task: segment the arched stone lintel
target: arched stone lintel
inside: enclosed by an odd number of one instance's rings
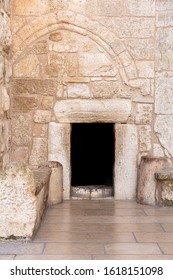
[[[71,22],[70,21],[68,22],[65,16],[57,24],[57,18],[56,20],[55,15],[51,14],[50,18],[48,15],[44,19],[38,19],[33,21],[18,31],[14,36],[15,40],[13,40],[13,49],[14,51],[13,62],[21,58],[20,57],[27,49],[29,47],[42,37],[52,32],[59,30],[68,30],[79,34],[84,36],[88,36],[90,39],[94,41],[104,49],[114,64],[118,62],[120,70],[120,74],[124,82],[127,82],[128,80],[126,73],[126,71],[123,71],[123,75],[121,75],[122,70],[120,69],[125,69],[124,62],[120,54],[125,53],[126,58],[128,54],[128,59],[131,66],[131,71],[136,74],[136,68],[135,64],[131,55],[122,42],[117,36],[108,29],[97,22],[89,20],[88,18],[83,16],[82,22],[80,16],[76,16],[75,21]]]

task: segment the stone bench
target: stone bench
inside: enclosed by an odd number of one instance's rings
[[[49,181],[51,170],[49,167],[40,168],[36,170],[32,171],[25,163],[21,162],[10,162],[6,167],[4,171],[0,173],[0,238],[12,239],[21,238],[31,238],[38,227],[40,223],[43,213],[47,203],[48,192],[49,188]]]
[[[157,172],[155,172],[155,178],[157,182],[156,185],[156,202],[158,206],[173,206],[173,168],[165,168],[167,169],[163,169]]]

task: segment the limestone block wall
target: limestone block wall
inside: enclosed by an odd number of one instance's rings
[[[84,104],[93,104],[86,106],[90,112],[97,101],[107,100],[108,104],[112,104],[112,100],[116,100],[121,103],[130,104],[130,113],[125,123],[135,125],[137,130],[137,143],[139,147],[139,162],[141,156],[156,153],[164,153],[161,145],[153,130],[154,120],[155,65],[156,0],[143,1],[129,0],[122,1],[118,0],[84,0],[80,1],[76,0],[55,1],[43,0],[21,1],[13,0],[11,9],[12,15],[12,23],[13,43],[12,47],[13,57],[12,109],[12,142],[11,159],[21,159],[36,167],[48,159],[48,129],[49,123],[62,123],[58,113],[65,114],[66,122],[70,122],[68,113],[74,108],[75,104],[81,104],[82,111]],[[85,122],[85,118],[80,115],[76,122]],[[123,121],[114,119],[112,115],[111,121],[114,120],[116,124]]]
[[[173,16],[173,1],[164,1],[158,0],[156,3],[156,43],[157,51],[156,49],[155,67],[156,71],[155,88],[155,112],[156,116],[154,128],[158,143],[156,147],[161,146],[164,153],[168,158],[172,159],[173,155]]]
[[[1,0],[0,3],[0,169],[4,167],[9,160],[9,152],[10,144],[9,146],[10,138],[10,120],[9,122],[10,114],[10,101],[9,92],[10,86],[11,68],[10,57],[11,35],[10,27],[9,10],[9,1]]]

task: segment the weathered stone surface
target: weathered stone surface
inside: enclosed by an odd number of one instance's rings
[[[160,0],[156,1],[156,9],[159,10],[165,10],[163,11],[168,10],[173,10],[173,4],[172,0]]]
[[[41,137],[46,138],[48,135],[48,124],[40,123],[42,124],[38,123],[35,123],[34,125],[33,132],[33,136],[36,137]]]
[[[1,213],[0,220],[0,236],[6,238],[13,235],[15,237],[31,237],[35,226],[36,207],[35,186],[33,175],[27,166],[20,162],[14,162],[7,165],[5,172],[0,174],[1,185],[0,192],[0,197],[1,201],[0,208]]]
[[[90,78],[88,77],[83,77],[79,76],[81,77],[64,77],[63,79],[63,83],[89,83],[90,82]]]
[[[6,87],[2,86],[2,88],[0,85],[0,93],[2,97],[1,98],[1,107],[3,111],[4,112],[5,112],[9,111],[10,107],[10,98],[7,92],[7,91]]]
[[[151,124],[152,120],[152,118],[153,106],[150,104],[138,104],[137,107],[137,113],[135,119],[136,123],[139,124]]]
[[[156,157],[164,157],[164,154],[163,149],[160,144],[154,144],[153,147],[153,156]]]
[[[162,145],[167,151],[172,158],[173,156],[173,132],[172,134],[173,128],[173,115],[159,115],[156,117],[155,126],[155,131],[158,137],[160,142]]]
[[[154,78],[154,61],[137,61],[136,64],[139,74],[139,77],[142,78]]]
[[[128,66],[125,67],[125,70],[127,74],[127,77],[130,79],[136,79],[138,76],[137,69],[135,63],[134,62]]]
[[[51,112],[46,110],[37,110],[34,115],[34,122],[37,123],[46,123],[50,122],[51,118]]]
[[[39,61],[36,55],[30,54],[29,55],[23,58],[18,62],[14,64],[13,69],[14,78],[15,77],[31,77],[29,78],[35,77],[39,77]]]
[[[57,86],[57,89],[56,96],[58,99],[62,99],[63,98],[64,90],[64,86],[60,84]]]
[[[29,157],[29,151],[28,147],[17,147],[19,148],[15,149],[14,154],[13,152],[12,160],[17,161],[22,161],[27,162]]]
[[[29,53],[32,54],[39,54],[37,55],[43,54],[47,54],[48,52],[48,44],[46,40],[41,40],[43,41],[40,41],[35,44],[29,49]]]
[[[40,106],[42,110],[50,110],[54,107],[53,106],[54,101],[52,96],[44,96],[43,98],[42,96],[41,105],[42,106]]]
[[[55,105],[54,111],[57,119],[60,122],[68,123],[83,122],[98,122],[96,121],[105,122],[126,122],[131,113],[131,102],[128,100],[123,100],[119,99],[115,100],[110,99],[108,100],[87,100],[83,101],[79,99],[77,100],[70,100],[58,101]]]
[[[62,164],[63,170],[63,198],[64,200],[68,200],[70,196],[71,177],[70,172],[71,174],[70,161],[70,124],[60,124],[52,122],[49,125],[48,149],[48,160],[51,161],[60,162],[58,163]]]
[[[173,168],[167,168],[155,173],[155,177],[157,181],[156,194],[156,200],[158,205],[161,206],[173,206]]]
[[[73,84],[68,84],[67,89],[67,94],[69,98],[90,98],[90,91],[87,84],[77,83],[71,83]]]
[[[4,238],[14,238],[23,237],[30,238],[38,227],[40,223],[41,218],[46,205],[48,190],[48,185],[50,173],[50,169],[48,167],[32,172],[27,165],[22,162],[15,161],[8,164],[5,169],[4,173],[0,173],[1,185],[0,194],[1,202],[0,209],[1,213],[0,222],[0,236]]]
[[[144,0],[146,1],[140,0],[127,0],[127,7],[130,14],[134,16],[155,16],[155,0]]]
[[[116,141],[115,152],[115,173],[116,175],[114,179],[115,180],[114,187],[115,185],[114,194],[115,199],[121,199],[119,200],[130,199],[135,199],[136,194],[137,172],[137,162],[138,146],[138,142],[137,129],[135,125],[125,125],[117,124],[116,127],[116,133],[115,137]]]
[[[49,205],[52,205],[60,203],[63,201],[63,172],[62,165],[58,164],[56,168],[51,168],[51,174],[49,184],[49,190],[48,201]]]
[[[173,29],[172,27],[168,27],[166,28],[158,28],[156,34],[157,49],[156,56],[156,68],[158,71],[163,70],[173,70]]]
[[[173,96],[172,92],[173,86],[173,75],[170,75],[166,73],[158,73],[156,77],[156,81],[155,100],[155,112],[158,114],[172,114],[173,112],[173,105],[172,107],[173,101]]]
[[[112,1],[113,0],[107,0],[106,2],[103,0],[98,0],[98,14],[102,16],[121,16],[125,15],[126,11],[126,9],[125,2],[120,0],[116,0]]]
[[[154,35],[155,27],[155,23],[154,18],[150,18],[138,17],[126,17],[114,18],[104,17],[106,18],[101,18],[100,21],[103,24],[114,32],[116,31],[118,34],[120,38],[125,38],[129,37],[138,38],[146,38],[153,37]]]
[[[11,45],[12,39],[10,28],[10,21],[9,17],[5,11],[1,8],[0,19],[1,24],[0,27],[0,46],[1,46],[5,49]]]
[[[52,51],[62,53],[70,53],[77,52],[79,49],[79,44],[81,44],[81,52],[82,50],[81,35],[72,32],[66,31],[62,31],[64,32],[58,32],[50,34],[49,38],[51,42],[49,42],[49,51]]]
[[[150,79],[133,79],[135,80],[130,80],[129,83],[130,86],[136,88],[138,88],[143,96],[146,96],[151,94],[151,88],[150,81],[151,83]]]
[[[117,90],[119,83],[106,81],[95,81],[90,84],[91,93],[94,99],[95,98],[112,98],[115,93]]]
[[[40,79],[14,79],[13,82],[13,94],[16,95],[24,95],[31,94],[46,95],[55,96],[57,91],[57,86],[58,84],[56,80],[52,79],[38,80]]]
[[[27,0],[23,0],[23,1],[19,3],[19,1],[15,0],[13,2],[13,13],[16,15],[36,15],[38,6],[38,2],[37,2],[34,0],[29,1]]]
[[[14,112],[21,112],[26,113],[31,111],[37,108],[38,106],[38,98],[34,97],[28,97],[18,96],[14,96],[12,100],[12,108]]]
[[[18,146],[28,146],[31,144],[32,140],[32,116],[29,114],[14,114],[11,122],[12,126],[12,143]]]
[[[104,53],[84,53],[79,55],[79,71],[80,75],[87,76],[116,76],[117,74],[117,70],[110,60],[108,59]]]
[[[60,53],[62,54],[56,53],[51,53],[49,63],[46,65],[45,69],[45,73],[51,77],[63,77],[64,75],[67,76],[78,76],[78,57],[76,53]]]
[[[137,201],[142,204],[156,205],[155,195],[156,189],[156,183],[154,175],[154,173],[164,168],[169,166],[169,164],[166,158],[157,158],[143,157],[141,160],[139,175],[139,179],[137,191]]]
[[[154,60],[154,53],[155,43],[153,39],[137,39],[139,38],[133,39],[129,38],[126,40],[126,44],[127,48],[133,57],[133,58],[141,60]]]
[[[173,170],[170,166],[170,168],[167,168],[159,171],[155,173],[155,178],[158,180],[168,181],[172,180],[173,182]]]
[[[156,25],[159,27],[168,27],[173,26],[173,11],[163,11],[165,12],[160,12],[157,14],[156,21]]]
[[[47,144],[48,146],[47,139],[45,138],[40,138],[34,137],[33,140],[33,144],[30,158],[29,159],[29,163],[31,166],[35,166],[37,167],[43,165],[47,160],[47,149],[48,151]]]
[[[147,125],[141,125],[139,131],[139,148],[141,152],[143,152],[150,151],[151,147],[151,126]]]
[[[8,121],[9,120],[0,120],[0,154],[2,157],[3,152],[7,151],[9,148],[10,132],[10,125]]]

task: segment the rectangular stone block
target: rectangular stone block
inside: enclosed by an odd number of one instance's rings
[[[136,195],[137,173],[137,164],[138,146],[138,142],[137,129],[135,125],[126,125],[116,124],[116,133],[115,137],[116,141],[115,152],[115,168],[114,197],[118,200],[135,199]]]
[[[31,94],[44,95],[48,95],[55,96],[57,91],[57,84],[58,86],[57,80],[51,79],[46,79],[42,80],[38,79],[13,79],[13,86],[12,90],[14,95],[26,95]]]
[[[49,62],[45,67],[44,71],[46,75],[47,75],[51,77],[62,77],[63,79],[63,76],[79,76],[78,69],[78,57],[76,53],[51,53],[50,55]]]
[[[112,98],[115,93],[118,89],[119,85],[119,82],[109,81],[95,81],[90,84],[91,93],[93,98]]]
[[[155,0],[144,0],[146,1],[140,0],[127,0],[127,8],[129,13],[134,16],[155,16]]]
[[[173,114],[173,105],[172,107],[173,101],[173,96],[172,92],[173,84],[173,74],[169,74],[162,72],[164,73],[158,73],[156,76],[156,80],[155,99],[155,113],[160,114],[167,114],[165,115]]]
[[[58,101],[55,105],[54,111],[58,122],[68,123],[91,122],[126,122],[131,113],[131,104],[130,100],[115,99],[101,100],[91,99],[93,100],[83,100],[77,99],[75,100],[66,100]]]
[[[14,77],[26,77],[30,78],[37,77],[35,78],[39,77],[39,61],[36,55],[30,54],[29,55],[23,58],[18,62],[14,64],[13,69],[13,73]]]
[[[38,106],[38,98],[36,97],[28,97],[18,96],[14,96],[12,99],[12,108],[13,112],[21,112],[26,113],[31,111],[37,108]]]
[[[160,71],[161,70],[173,70],[173,29],[172,27],[169,27],[165,28],[158,28],[156,32],[156,42],[157,46],[156,59],[156,70]]]
[[[172,0],[157,0],[156,3],[156,9],[160,11],[161,10],[165,11],[166,10],[173,10],[173,4]]]
[[[129,37],[138,38],[149,38],[154,36],[155,28],[155,22],[154,18],[148,18],[140,17],[142,18],[136,17],[137,18],[133,17],[113,18],[106,17],[108,18],[102,18],[101,17],[100,22],[107,27],[113,32],[117,32],[120,38],[125,38]]]
[[[117,69],[113,66],[112,62],[108,59],[104,53],[84,53],[79,55],[79,71],[80,75],[87,76],[116,76],[117,74]]]
[[[28,146],[31,144],[32,140],[32,116],[29,114],[20,114],[22,113],[13,115],[13,117],[11,121],[12,135],[12,143],[18,146]]]
[[[70,83],[72,84],[68,84],[67,89],[67,94],[69,98],[90,98],[90,91],[88,85],[83,83]]]
[[[173,115],[158,115],[156,118],[155,125],[154,129],[156,134],[157,134],[159,140],[161,144],[165,150],[166,153],[170,155],[169,156],[173,157]]]
[[[98,15],[101,16],[122,16],[126,14],[126,5],[125,1],[117,0],[111,1],[113,0],[108,0],[106,1],[102,0],[98,0]]]

